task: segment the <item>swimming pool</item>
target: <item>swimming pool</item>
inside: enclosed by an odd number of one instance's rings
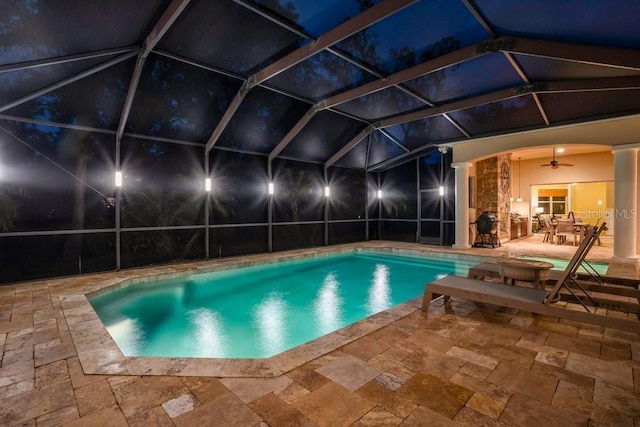
[[[562,259],[558,259],[545,257],[524,255],[517,258],[521,258],[535,260],[548,262],[554,265],[553,269],[560,270],[565,270],[570,260]],[[596,272],[597,272],[601,275],[605,275],[607,273],[608,265],[607,263],[597,262],[590,262],[590,264]],[[580,266],[578,270],[580,272],[586,272],[584,267]]]
[[[423,294],[425,283],[445,274],[464,275],[479,261],[447,257],[428,257],[393,254],[369,251],[359,251],[234,269],[128,286],[90,299],[90,303],[125,356],[224,358],[266,358],[307,342]]]

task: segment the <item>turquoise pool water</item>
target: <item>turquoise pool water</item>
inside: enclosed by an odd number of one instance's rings
[[[555,269],[562,270],[566,269],[569,261],[567,260],[550,258],[534,256],[528,256],[521,256],[518,258],[523,258],[548,262],[553,264]],[[608,264],[606,263],[590,262],[590,264],[598,273],[602,275],[606,274],[608,268]],[[585,271],[584,267],[580,267],[578,271]]]
[[[336,330],[423,294],[426,283],[445,274],[466,276],[468,269],[479,262],[450,258],[420,257],[371,252],[356,252],[268,264],[141,284],[122,288],[89,300],[96,312],[124,354],[130,356],[232,358],[262,358],[274,355]]]

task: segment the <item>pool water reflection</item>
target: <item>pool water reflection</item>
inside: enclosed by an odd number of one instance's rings
[[[444,274],[464,275],[477,260],[436,257],[423,257],[374,252],[354,252],[260,265],[129,286],[91,299],[90,303],[125,356],[236,358],[254,358],[269,357],[334,331],[421,295],[426,283]]]

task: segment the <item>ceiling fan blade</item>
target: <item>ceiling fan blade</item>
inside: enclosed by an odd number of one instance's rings
[[[558,166],[567,166],[571,167],[575,166],[573,164],[563,163],[559,163]]]
[[[554,164],[556,165],[552,165],[552,169],[558,169],[560,165],[558,164]]]
[[[543,165],[539,165],[545,167],[549,166],[553,166],[550,164],[541,164]]]

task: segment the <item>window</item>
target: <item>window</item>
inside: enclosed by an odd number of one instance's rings
[[[543,214],[564,215],[567,211],[567,200],[566,196],[539,196],[538,201],[538,207],[543,209]]]

